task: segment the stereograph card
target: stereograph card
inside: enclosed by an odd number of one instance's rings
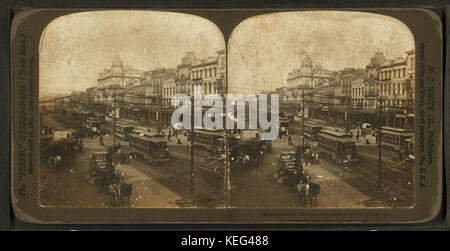
[[[442,25],[439,17],[431,11],[423,9],[383,9],[201,10],[116,10],[32,9],[15,13],[11,29],[11,197],[14,214],[21,220],[34,223],[412,223],[431,221],[439,212],[442,200],[443,144],[442,96],[443,86],[443,54]]]

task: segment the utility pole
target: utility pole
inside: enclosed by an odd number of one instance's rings
[[[88,91],[88,103],[89,115],[91,112],[91,91]]]
[[[304,150],[305,144],[304,134],[305,126],[304,128],[305,114],[305,89],[303,89],[302,98],[302,146]]]
[[[113,99],[114,105],[114,109],[113,126],[113,146],[115,150],[116,147],[116,141],[115,130],[116,114],[116,87],[114,87]]]
[[[194,177],[195,173],[194,164],[194,101],[195,103],[194,95],[194,91],[191,98],[191,135],[190,139],[191,143],[190,151],[191,149],[190,155],[191,153],[191,163],[190,161],[191,167],[191,175],[190,179],[191,185],[191,192],[193,200],[194,198]]]
[[[383,101],[381,97],[379,99],[379,118],[380,120],[378,124],[379,124],[378,133],[378,191],[381,191],[382,185],[382,174],[381,170],[382,166],[382,161],[381,156],[382,158],[382,151],[381,153],[382,146],[381,142],[382,138],[382,122],[381,124],[382,116],[382,103]]]

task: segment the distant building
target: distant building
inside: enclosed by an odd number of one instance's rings
[[[298,86],[303,86],[314,87],[320,83],[324,85],[328,84],[330,80],[334,79],[334,72],[329,70],[325,70],[319,65],[314,66],[309,56],[307,54],[303,60],[302,60],[300,69],[295,69],[288,73],[287,84],[288,88],[294,88]]]
[[[345,102],[345,106],[346,105],[350,107],[352,101],[351,96],[352,98],[352,86],[353,82],[359,79],[363,79],[365,74],[365,69],[355,68],[345,68],[344,70],[340,71],[340,79],[344,94],[346,98]]]
[[[376,53],[371,59],[370,64],[366,66],[366,73],[364,79],[364,109],[376,109],[379,96],[379,71],[381,66],[386,62],[386,58],[384,57],[383,53]]]
[[[131,85],[136,84],[143,80],[144,80],[144,72],[139,70],[133,69],[133,67],[129,66],[124,67],[122,61],[118,54],[114,58],[110,69],[104,69],[103,72],[99,73],[98,82],[98,88],[101,89],[113,87],[117,87],[122,88]]]

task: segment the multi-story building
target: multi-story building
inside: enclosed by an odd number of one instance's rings
[[[176,94],[190,94],[190,85],[189,85],[191,78],[191,68],[194,63],[198,60],[193,52],[186,52],[185,56],[182,57],[181,62],[177,67],[178,73],[177,72],[176,83]]]
[[[365,74],[365,69],[355,68],[345,68],[345,69],[339,72],[341,84],[342,85],[344,94],[346,98],[345,100],[345,104],[349,107],[351,107],[352,101],[351,97],[352,95],[352,86],[353,82],[359,79],[363,79],[363,78]]]
[[[139,70],[133,69],[133,67],[129,66],[124,67],[122,61],[118,54],[114,58],[110,69],[104,69],[103,72],[99,73],[98,82],[98,88],[101,89],[113,87],[120,87],[122,88],[131,84],[135,84],[139,82],[144,79],[144,72]]]
[[[386,58],[384,57],[383,53],[376,53],[371,59],[370,64],[366,66],[366,73],[364,79],[364,109],[371,111],[377,109],[378,100],[379,96],[379,70],[381,66],[386,62]]]
[[[365,86],[364,81],[363,79],[358,79],[352,82],[351,88],[352,86],[351,93],[352,108],[362,110],[364,107],[364,90]]]
[[[414,110],[414,100],[415,90],[414,86],[415,74],[414,62],[415,58],[415,51],[408,51],[405,58],[401,57],[393,60],[388,60],[379,68],[379,94],[383,102],[382,106],[386,114],[386,124],[400,127],[404,126],[413,128]]]
[[[298,86],[305,86],[314,87],[320,83],[326,85],[328,84],[330,80],[334,79],[334,72],[329,70],[325,70],[319,65],[314,66],[309,56],[307,54],[303,60],[302,60],[300,69],[294,69],[288,74],[287,85],[290,88],[294,88]]]
[[[219,50],[214,57],[208,57],[207,59],[199,60],[191,65],[190,74],[190,79],[189,83],[188,92],[192,95],[195,87],[202,87],[202,95],[211,94],[223,94],[225,90],[226,65],[225,60],[225,50]]]
[[[171,107],[171,98],[176,94],[176,90],[177,84],[176,86],[177,69],[167,69],[163,75],[162,90],[161,94],[162,98],[162,106],[168,108],[166,107]]]

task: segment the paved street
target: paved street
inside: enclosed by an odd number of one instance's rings
[[[289,188],[278,176],[276,165],[279,154],[284,151],[293,151],[295,147],[287,145],[287,136],[273,141],[274,152],[266,154],[263,165],[257,168],[240,173],[232,177],[232,181],[236,188],[232,191],[230,207],[246,207],[255,208],[262,207],[285,208],[300,207],[300,204],[293,189]],[[313,182],[320,184],[321,191],[317,201],[317,206],[330,208],[337,207],[347,207],[351,208],[355,207],[364,207],[363,202],[370,198],[351,186],[340,177],[330,172],[318,165],[306,165],[305,170],[311,177]],[[294,139],[294,144],[298,143]],[[301,137],[294,137],[298,139]]]
[[[194,194],[191,193],[191,155],[187,143],[187,137],[181,132],[176,137],[172,135],[168,144],[170,155],[170,162],[166,165],[151,165],[140,159],[133,159],[128,163],[117,163],[116,168],[123,176],[122,182],[132,184],[133,190],[130,200],[130,207],[151,208],[204,207],[222,208],[226,206],[225,195],[225,165],[223,161],[213,157],[208,151],[194,149]],[[302,144],[301,133],[297,132],[292,136],[292,145],[288,145],[288,137],[285,135],[272,141],[273,147],[272,152],[266,153],[261,166],[245,170],[239,169],[231,170],[230,187],[228,206],[254,208],[264,207],[283,208],[303,207],[294,189],[283,182],[282,178],[278,177],[277,164],[280,153],[288,151],[295,151],[297,146]],[[99,137],[85,138],[83,152],[76,152],[73,164],[60,170],[50,170],[44,162],[41,169],[41,203],[48,206],[55,205],[69,206],[74,205],[85,205],[103,207],[111,205],[111,193],[93,184],[88,175],[89,159],[92,153],[106,151],[113,145],[111,121],[107,121],[103,147],[99,143]],[[361,176],[360,167],[339,167],[335,161],[321,158],[319,164],[307,164],[304,171],[311,177],[311,182],[321,185],[316,207],[325,208],[359,208],[369,206],[380,199],[380,194],[375,193],[376,187],[370,177]],[[383,149],[383,176],[394,179],[395,186],[402,186],[397,189],[413,189],[412,163],[394,161],[387,150]],[[378,146],[373,143],[367,144],[361,139],[357,144],[359,158],[369,164],[364,170],[374,177],[378,163]],[[56,131],[65,129],[61,124],[48,118],[42,121],[43,127],[51,127]],[[400,196],[409,197],[404,193],[397,194],[390,193],[384,197],[394,198]],[[120,142],[124,150],[128,148],[128,142]],[[314,146],[318,142],[305,141]],[[314,199],[312,206],[316,206]],[[168,131],[165,131],[166,140]],[[370,142],[372,138],[368,136]]]
[[[43,205],[50,206],[71,206],[73,205],[80,206],[106,207],[110,206],[111,195],[96,185],[89,179],[88,170],[89,164],[88,160],[92,153],[106,151],[108,147],[113,145],[113,137],[110,135],[104,135],[105,146],[100,146],[97,135],[94,139],[86,138],[84,141],[85,146],[82,153],[77,151],[75,161],[70,167],[66,167],[60,170],[50,170],[48,166],[44,164],[40,170],[41,184],[41,191],[40,200]],[[124,174],[123,182],[133,184],[133,192],[130,198],[130,207],[142,207],[171,208],[178,207],[176,203],[181,197],[156,181],[149,175],[137,169],[131,164],[119,164],[115,168]],[[43,125],[54,128],[54,130],[65,130],[59,123],[49,119],[43,121]],[[122,142],[126,148],[127,143]]]

